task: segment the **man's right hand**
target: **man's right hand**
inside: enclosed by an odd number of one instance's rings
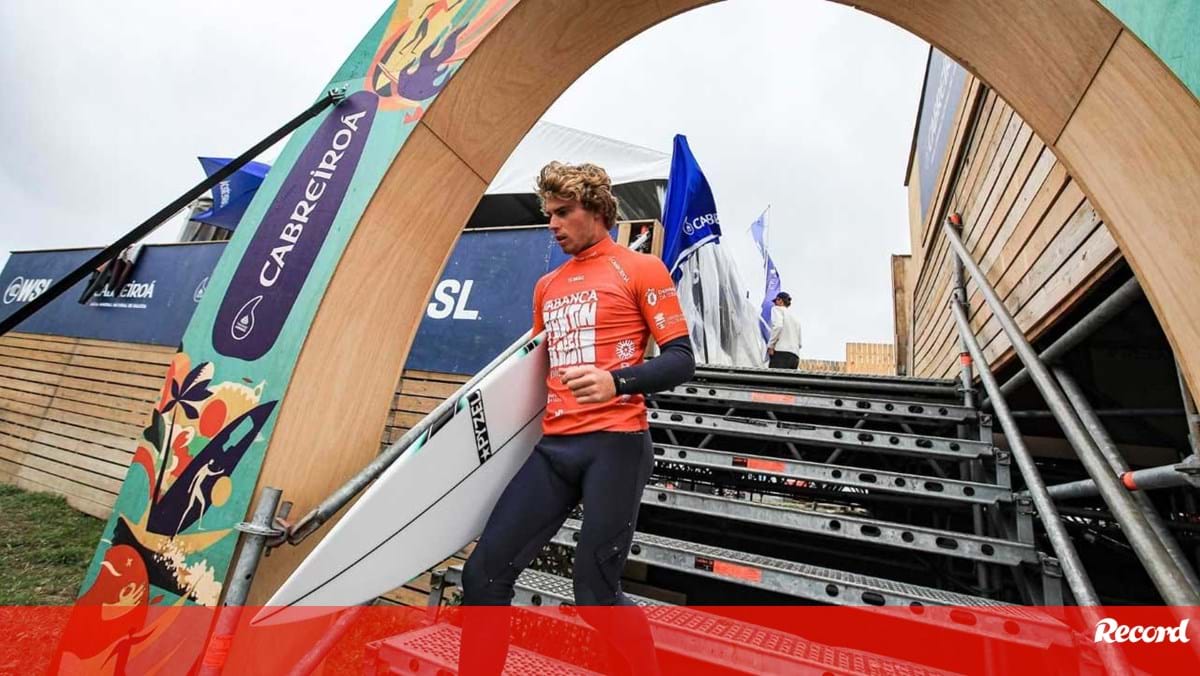
[[[768,346],[767,350],[768,356],[773,356],[775,353],[775,349]]]

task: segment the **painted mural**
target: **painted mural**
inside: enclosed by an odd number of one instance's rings
[[[326,87],[345,89],[345,98],[294,133],[237,228],[184,335],[181,351],[175,357],[85,580],[63,642],[59,667],[68,672],[104,673],[176,671],[197,666],[207,627],[183,627],[170,608],[217,605],[237,540],[236,525],[246,518],[281,400],[317,308],[340,257],[371,196],[421,116],[480,42],[519,0],[399,0],[387,10]]]

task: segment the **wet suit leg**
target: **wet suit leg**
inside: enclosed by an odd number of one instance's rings
[[[545,453],[543,439],[505,489],[493,510],[483,532],[463,571],[464,606],[508,606],[513,598],[515,579],[556,532],[579,500],[578,482],[575,477],[560,475]],[[473,612],[468,611],[464,615],[460,657],[460,673],[469,676],[476,674],[499,674],[503,668],[509,641],[509,613],[501,611]]]
[[[582,499],[584,510],[582,527],[574,561],[574,593],[580,616],[595,628],[608,645],[610,657],[622,661],[630,674],[658,674],[658,666],[649,625],[644,614],[621,590],[620,580],[632,541],[643,491],[653,467],[653,452],[649,433],[617,433],[601,432],[587,435],[592,456],[583,474]],[[629,606],[619,610],[600,606]]]

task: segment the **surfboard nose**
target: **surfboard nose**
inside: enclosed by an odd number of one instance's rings
[[[342,606],[290,605],[280,600],[278,592],[266,605],[260,609],[250,621],[250,627],[271,626],[302,622],[331,615],[347,609]]]

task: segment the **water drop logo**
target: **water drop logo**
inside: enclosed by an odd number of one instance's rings
[[[231,335],[234,340],[241,341],[248,337],[253,332],[255,321],[254,311],[263,300],[263,295],[258,295],[248,301],[239,309],[231,326]]]

